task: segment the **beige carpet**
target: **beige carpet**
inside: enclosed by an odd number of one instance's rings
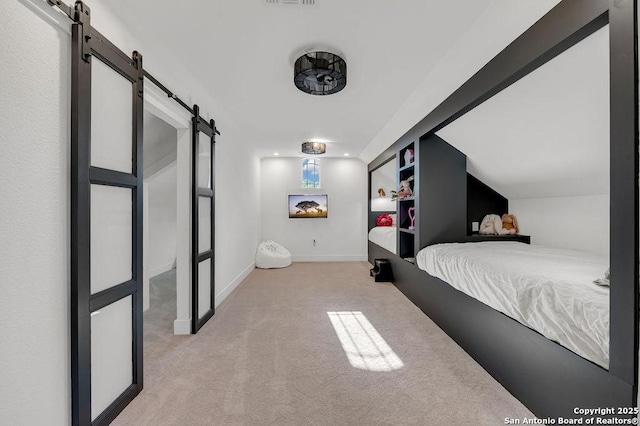
[[[494,380],[426,316],[391,284],[373,282],[368,273],[370,265],[365,262],[343,263],[295,263],[289,268],[278,270],[255,270],[218,309],[213,319],[195,336],[175,337],[165,352],[155,351],[153,359],[145,361],[145,389],[112,424],[119,425],[501,425],[505,418],[533,417],[529,411]]]
[[[149,285],[149,293],[150,305],[148,310],[144,312],[144,360],[146,366],[150,366],[178,345],[190,338],[190,336],[175,336],[173,332],[176,315],[176,270],[174,269],[151,278]]]

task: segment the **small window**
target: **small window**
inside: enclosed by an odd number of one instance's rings
[[[307,158],[302,160],[302,188],[320,188],[320,160]]]

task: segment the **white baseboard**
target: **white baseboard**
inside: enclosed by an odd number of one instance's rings
[[[158,275],[173,269],[173,268],[175,261],[172,261],[168,263],[151,269],[150,268],[149,274],[150,278],[152,278]]]
[[[174,335],[187,335],[191,334],[191,321],[189,318],[188,320],[182,319],[177,319],[175,320],[174,321]]]
[[[368,259],[367,255],[355,255],[349,256],[331,255],[326,256],[292,256],[292,261],[295,262],[348,262],[363,261],[367,261]]]
[[[231,281],[226,287],[216,294],[215,300],[215,304],[217,308],[222,301],[227,298],[235,288],[255,269],[255,263],[252,263],[246,268]]]

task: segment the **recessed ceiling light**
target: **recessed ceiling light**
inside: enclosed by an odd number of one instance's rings
[[[273,155],[275,156],[279,156],[280,154],[277,152],[276,151]]]
[[[344,156],[349,156],[349,153],[344,153]]]

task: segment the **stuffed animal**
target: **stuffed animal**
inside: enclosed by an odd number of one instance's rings
[[[514,234],[516,233],[515,229],[508,230],[502,228],[502,221],[501,217],[495,214],[490,214],[485,216],[481,223],[479,231],[480,234],[489,235],[499,235]]]
[[[413,149],[409,148],[405,150],[404,157],[404,164],[405,166],[413,163],[414,159],[414,153]]]
[[[519,232],[519,228],[517,220],[515,216],[511,214],[503,214],[502,217],[502,228],[510,231],[514,230],[513,234],[517,234]]]
[[[397,193],[397,198],[403,198],[407,197],[412,196],[413,193],[411,188],[410,183],[414,178],[414,176],[410,176],[409,178],[400,182],[400,187]]]
[[[393,221],[392,217],[388,214],[384,213],[378,216],[376,222],[378,227],[379,226],[392,226],[393,222]]]

